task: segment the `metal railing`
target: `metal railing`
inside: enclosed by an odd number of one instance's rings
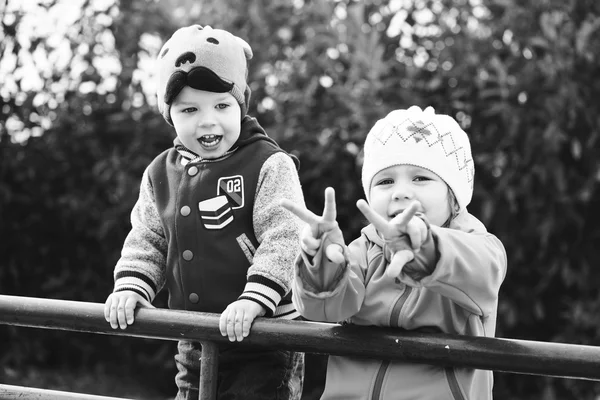
[[[600,347],[570,344],[496,338],[474,337],[445,334],[420,333],[396,329],[282,320],[259,318],[254,322],[251,334],[240,345],[258,345],[303,352],[366,357],[378,359],[397,360],[443,366],[457,366],[511,373],[594,380],[600,380]],[[218,368],[217,343],[228,343],[228,339],[221,335],[219,329],[219,315],[215,314],[159,309],[144,308],[137,310],[135,323],[124,330],[113,330],[104,318],[103,304],[71,301],[0,295],[0,324],[40,328],[169,340],[188,340],[201,342],[203,350],[200,383],[200,400],[214,400],[216,393],[216,375]],[[19,393],[36,394],[26,398],[62,400],[74,398],[65,392],[46,393],[47,397],[40,397],[37,392],[27,392],[30,388],[12,387],[0,384],[0,398],[7,399],[18,398]],[[110,399],[105,397],[79,395],[79,399]]]

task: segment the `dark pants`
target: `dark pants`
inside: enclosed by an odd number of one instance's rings
[[[244,346],[240,345],[220,345],[218,361],[217,400],[297,400],[301,399],[304,373],[304,354],[302,353]],[[178,389],[176,400],[197,400],[199,396],[199,386],[201,345],[195,342],[181,341],[178,344],[178,353],[175,357],[176,364],[179,371],[175,378]]]

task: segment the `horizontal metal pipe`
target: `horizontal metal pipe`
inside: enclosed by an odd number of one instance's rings
[[[443,334],[420,333],[395,329],[268,319],[260,318],[254,322],[250,335],[239,346],[256,345],[314,353],[322,353],[414,362],[445,366],[458,366],[512,373],[583,379],[600,380],[600,347],[509,339],[477,337]],[[225,343],[229,340],[221,335],[218,328],[219,316],[215,314],[159,309],[144,308],[137,310],[135,323],[124,330],[113,330],[104,319],[103,304],[94,303],[0,295],[0,324],[63,330],[170,340],[212,341],[216,343]]]
[[[5,400],[37,400],[35,399],[42,400],[127,400],[129,399],[93,395],[60,391],[17,386],[0,384],[0,399]]]

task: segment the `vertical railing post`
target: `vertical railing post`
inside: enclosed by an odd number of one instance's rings
[[[218,345],[209,341],[204,341],[200,343],[202,347],[200,365],[199,400],[216,400],[217,390],[218,366]]]

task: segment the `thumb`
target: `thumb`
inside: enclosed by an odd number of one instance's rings
[[[326,246],[325,250],[325,254],[328,260],[336,264],[340,264],[344,263],[345,259],[343,252],[342,246],[339,244],[333,243]]]
[[[150,302],[145,299],[140,299],[139,302],[140,306],[150,308],[156,308],[155,306],[150,303]]]
[[[402,270],[406,264],[414,259],[414,253],[409,250],[399,250],[393,255],[390,263],[387,268],[386,273],[388,277],[394,279],[400,276]]]

